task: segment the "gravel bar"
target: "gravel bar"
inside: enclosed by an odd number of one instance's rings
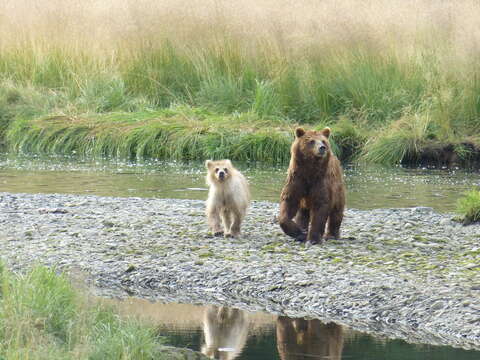
[[[307,246],[295,242],[284,235],[275,220],[279,204],[267,202],[253,202],[242,229],[243,235],[238,239],[215,238],[208,234],[203,202],[194,200],[126,198],[48,194],[20,194],[0,193],[0,242],[3,261],[13,270],[22,271],[36,262],[68,271],[80,271],[86,274],[88,282],[103,296],[122,296],[131,295],[159,301],[172,301],[202,304],[221,304],[253,311],[263,311],[295,317],[313,317],[342,324],[355,329],[390,338],[400,338],[411,342],[453,346],[468,349],[480,349],[480,225],[463,226],[451,220],[453,214],[441,214],[424,207],[396,209],[347,210],[342,229],[342,240],[328,242],[322,246]]]

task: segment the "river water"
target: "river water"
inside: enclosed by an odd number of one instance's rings
[[[450,359],[461,360],[480,359],[480,352],[476,351],[407,343],[403,341],[379,338],[353,331],[335,324],[325,324],[317,320],[292,319],[269,314],[249,313],[239,310],[210,306],[204,307],[181,304],[153,304],[141,299],[130,299],[115,303],[126,316],[137,316],[157,327],[159,334],[166,336],[170,345],[187,347],[203,352],[213,358],[229,360],[299,359],[399,359]],[[85,194],[107,196],[206,199],[207,189],[204,181],[205,171],[202,163],[147,162],[141,163],[84,160],[76,158],[16,156],[5,154],[0,156],[0,191],[12,192]],[[345,178],[347,186],[347,205],[352,208],[365,209],[384,207],[430,206],[441,212],[450,212],[454,210],[457,199],[467,190],[480,185],[480,173],[462,170],[388,168],[367,166],[345,166]],[[285,178],[286,166],[272,167],[253,164],[239,164],[238,168],[246,175],[250,183],[254,200],[277,201]]]
[[[307,360],[311,359],[350,360],[368,360],[377,359],[400,360],[469,360],[480,359],[480,351],[456,349],[451,347],[410,344],[405,341],[374,337],[333,323],[324,323],[318,320],[296,319],[262,313],[253,313],[224,307],[153,303],[139,299],[129,299],[124,301],[108,301],[117,305],[123,314],[131,316],[135,315],[155,326],[159,334],[167,337],[171,345],[191,348],[218,359],[259,360]]]
[[[196,199],[206,199],[205,170],[202,163],[149,162],[135,163],[108,161],[96,161],[62,157],[34,157],[10,156],[5,154],[0,156],[0,191],[14,192],[87,194],[106,196],[121,196]],[[345,166],[345,179],[347,186],[347,206],[351,208],[366,209],[389,207],[431,206],[438,211],[453,211],[457,200],[465,191],[480,185],[480,173],[461,170],[425,169],[412,169],[397,167],[351,166]],[[238,168],[248,177],[254,200],[278,201],[280,192],[284,182],[287,166],[275,167],[252,164],[239,164]]]

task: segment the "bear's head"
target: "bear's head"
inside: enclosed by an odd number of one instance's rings
[[[205,165],[208,171],[208,178],[213,182],[221,183],[225,182],[229,180],[233,172],[233,168],[232,164],[230,160],[220,160],[216,161],[210,160],[205,161]]]
[[[330,156],[331,152],[330,144],[328,139],[331,132],[330,128],[327,127],[320,131],[310,130],[307,131],[300,127],[295,130],[295,142],[293,143],[292,150],[295,149],[295,152],[300,153],[303,158],[312,160],[319,159],[326,159]]]

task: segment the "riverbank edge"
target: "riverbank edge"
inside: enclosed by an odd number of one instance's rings
[[[263,119],[252,113],[225,115],[210,113],[201,109],[183,108],[133,113],[114,113],[73,116],[46,116],[33,119],[13,119],[0,134],[0,142],[6,150],[15,153],[77,155],[98,158],[146,159],[150,158],[185,161],[226,158],[239,161],[258,161],[270,164],[288,163],[290,156],[290,146],[293,140],[294,129],[299,126],[318,129],[328,126],[332,128],[331,144],[336,155],[343,161],[358,161],[391,165],[400,164],[410,166],[445,167],[463,167],[468,168],[480,166],[480,145],[472,137],[459,137],[455,140],[440,140],[428,137],[416,138],[404,130],[389,130],[389,124],[383,130],[372,135],[368,129],[359,125],[352,119],[343,118],[336,122],[301,125],[281,118]]]
[[[469,349],[480,349],[480,335],[478,311],[480,307],[480,278],[477,263],[470,263],[479,259],[478,236],[480,225],[466,227],[451,221],[451,215],[434,213],[430,208],[359,210],[347,209],[342,241],[331,241],[322,246],[305,247],[288,239],[279,230],[273,219],[279,205],[266,202],[254,202],[243,227],[244,237],[235,240],[213,238],[207,234],[202,201],[161,199],[115,198],[88,196],[1,193],[0,223],[6,225],[1,227],[2,254],[10,268],[20,271],[36,261],[65,270],[78,269],[88,275],[89,282],[103,296],[134,296],[157,300],[205,304],[210,303],[295,317],[313,317],[342,324],[357,330],[411,342],[453,346]],[[387,248],[396,263],[382,257]],[[446,257],[456,270],[442,267]],[[384,233],[395,233],[397,240],[385,238]],[[463,264],[464,251],[471,251],[470,258]],[[429,261],[428,266],[418,267],[424,256]],[[440,235],[448,237],[448,242],[441,240]],[[461,259],[453,257],[459,252]]]

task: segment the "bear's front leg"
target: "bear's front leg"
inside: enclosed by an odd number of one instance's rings
[[[328,222],[328,232],[325,237],[326,240],[335,239],[339,239],[340,237],[340,226],[342,222],[343,216],[343,210],[334,212],[333,212],[329,215]]]
[[[297,241],[304,242],[306,238],[306,234],[292,219],[296,214],[298,210],[300,201],[293,199],[286,199],[281,201],[280,206],[280,211],[279,222],[280,226],[286,235],[290,236],[296,239]]]
[[[207,209],[206,214],[207,212],[207,218],[209,226],[214,236],[223,236],[224,231],[223,233],[221,218],[220,217],[220,212],[218,208],[213,206],[209,207],[208,206]]]
[[[237,237],[240,233],[240,228],[242,220],[242,216],[239,212],[235,210],[231,210],[229,214],[229,216],[231,220],[231,224],[226,230],[225,236],[228,237]]]
[[[221,218],[223,222],[223,227],[225,236],[228,236],[228,233],[229,235],[232,224],[232,219],[231,212],[226,209],[223,209],[221,213]]]
[[[325,230],[326,223],[328,215],[328,211],[326,207],[322,207],[316,208],[310,210],[311,221],[307,237],[307,242],[313,245],[318,243],[322,244],[324,242],[323,237]]]

